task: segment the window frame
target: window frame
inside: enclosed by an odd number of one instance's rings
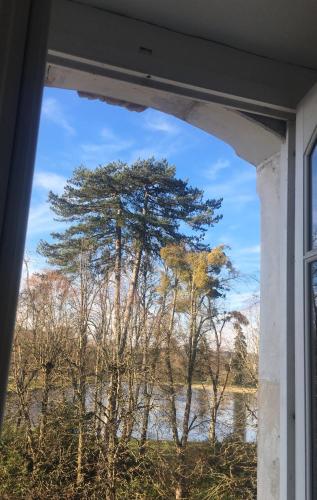
[[[24,249],[32,184],[33,172],[45,71],[51,4],[51,0],[26,0],[22,3],[18,0],[0,1],[0,58],[2,65],[0,79],[0,125],[1,135],[0,148],[2,161],[0,172],[0,273],[0,321],[1,325],[0,364],[0,428],[3,417],[16,311]]]
[[[304,152],[303,173],[303,247],[302,257],[303,267],[304,305],[303,312],[304,342],[305,396],[305,422],[306,472],[307,498],[312,500],[317,493],[317,477],[313,472],[314,465],[317,466],[317,446],[313,447],[313,442],[314,434],[317,434],[317,425],[313,429],[313,410],[312,406],[314,384],[317,390],[317,383],[313,384],[312,351],[312,302],[313,298],[312,291],[312,278],[311,271],[313,263],[317,262],[317,247],[313,249],[312,238],[312,224],[313,220],[312,213],[312,156],[315,150],[317,151],[317,126],[313,132]],[[316,455],[315,460],[313,456],[314,450]]]

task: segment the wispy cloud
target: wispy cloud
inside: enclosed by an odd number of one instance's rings
[[[183,134],[180,134],[181,128],[169,117],[161,113],[154,110],[149,110],[144,114],[141,122],[141,130],[138,130],[140,123],[137,124],[136,129],[133,133],[137,132],[142,134],[142,139],[136,140],[119,135],[107,126],[102,128],[99,133],[99,140],[92,142],[85,142],[81,144],[82,160],[85,164],[94,165],[111,161],[116,160],[120,154],[120,159],[131,163],[140,158],[144,159],[152,157],[158,158],[167,158],[189,147],[189,143],[184,141]],[[144,133],[145,128],[149,133]],[[151,133],[155,131],[155,136]]]
[[[71,135],[75,135],[75,129],[70,123],[64,111],[61,106],[60,102],[56,99],[52,97],[48,97],[44,99],[42,106],[42,116],[56,125],[64,129],[67,133]]]
[[[249,306],[252,302],[253,297],[254,299],[254,290],[250,291],[240,290],[242,291],[237,291],[228,293],[227,297],[227,301],[229,306],[231,309],[242,310]]]
[[[103,127],[100,132],[100,134],[101,138],[107,141],[112,141],[117,142],[118,140],[118,138],[111,129],[107,127]]]
[[[133,162],[140,158],[142,159],[146,159],[151,157],[155,157],[157,159],[171,159],[171,157],[176,155],[180,153],[184,153],[187,149],[191,147],[191,143],[185,140],[184,139],[183,135],[163,135],[159,138],[153,139],[152,137],[148,137],[147,140],[144,140],[142,145],[139,145],[131,151],[129,161]]]
[[[218,198],[222,197],[224,200],[224,204],[229,205],[234,205],[238,208],[244,207],[248,203],[254,202],[257,198],[255,187],[255,173],[250,165],[249,171],[240,172],[240,171],[231,174],[233,175],[227,176],[227,181],[216,182],[212,182],[205,187],[205,195],[212,198]]]
[[[163,114],[157,112],[153,112],[149,111],[145,116],[145,122],[144,124],[146,129],[150,130],[174,135],[180,133],[180,127],[175,124],[173,120],[167,116]]]
[[[35,172],[34,181],[34,187],[39,188],[46,190],[52,190],[53,192],[60,193],[62,192],[66,183],[66,178],[58,174],[50,172],[45,171]]]
[[[255,245],[247,247],[241,248],[239,251],[240,254],[247,255],[256,255],[260,254],[261,248],[259,244],[257,245]]]
[[[178,153],[183,147],[182,142],[175,141],[171,142],[164,141],[160,142],[152,143],[147,146],[137,148],[133,150],[128,161],[133,162],[139,159],[147,159],[153,157],[157,159],[169,159],[170,156]]]
[[[109,128],[103,128],[100,132],[100,141],[92,143],[84,143],[80,146],[82,153],[82,158],[84,162],[89,163],[95,165],[99,163],[105,163],[110,161],[118,159],[113,157],[128,150],[133,146],[134,142],[130,139],[125,139],[118,136]]]
[[[31,207],[28,221],[27,236],[29,238],[39,235],[46,237],[50,233],[62,229],[63,226],[61,222],[54,220],[54,216],[47,202],[43,202]]]
[[[230,162],[227,160],[219,159],[204,171],[204,176],[210,180],[213,180],[217,178],[222,171],[226,169],[230,166]]]

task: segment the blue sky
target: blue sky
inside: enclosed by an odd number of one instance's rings
[[[26,252],[34,269],[45,267],[45,262],[36,253],[37,242],[41,239],[48,239],[50,232],[59,228],[59,223],[55,221],[47,203],[48,191],[62,192],[64,183],[71,175],[74,168],[79,165],[84,165],[90,168],[118,159],[131,162],[139,157],[146,158],[153,156],[157,158],[167,158],[169,162],[175,165],[179,177],[189,179],[189,183],[205,190],[206,197],[223,197],[223,205],[221,211],[223,218],[207,235],[208,242],[213,246],[223,243],[231,247],[229,253],[236,268],[241,272],[242,278],[236,285],[229,298],[232,307],[241,307],[258,286],[260,248],[259,243],[259,203],[256,193],[256,175],[255,168],[238,157],[231,147],[214,137],[177,119],[154,110],[147,110],[142,113],[130,112],[122,108],[95,101],[79,98],[76,92],[46,88],[44,93],[36,159],[34,181],[26,245]]]

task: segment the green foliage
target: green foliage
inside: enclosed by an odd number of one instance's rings
[[[0,442],[0,498],[14,498],[14,496],[10,497],[9,495],[16,495],[16,498],[23,498],[25,493],[26,486],[29,478],[28,466],[23,429],[15,429],[12,424],[5,424],[2,432]]]
[[[202,237],[207,229],[219,221],[220,217],[213,212],[221,207],[221,200],[203,200],[203,191],[188,185],[187,181],[176,178],[174,166],[169,165],[166,160],[157,161],[151,158],[147,160],[139,160],[130,166],[121,162],[115,162],[90,170],[82,166],[75,170],[72,178],[68,180],[62,196],[49,192],[49,202],[58,219],[67,224],[66,231],[52,234],[55,243],[41,242],[39,246],[40,252],[47,257],[52,264],[61,266],[71,271],[78,266],[78,256],[86,251],[93,255],[92,264],[110,268],[115,257],[115,242],[120,235],[122,256],[129,259],[136,249],[143,250],[149,255],[158,255],[161,247],[169,243],[183,241],[198,248],[203,248]],[[183,231],[184,223],[190,230],[190,234]]]
[[[4,500],[33,499],[101,499],[106,497],[106,463],[101,450],[96,449],[93,438],[93,429],[88,434],[86,448],[87,464],[85,470],[85,482],[77,488],[75,484],[76,468],[76,433],[74,429],[74,408],[70,405],[56,406],[50,416],[49,432],[46,437],[46,447],[40,458],[40,463],[34,471],[28,468],[28,459],[25,449],[25,437],[23,429],[6,424],[0,443],[0,498]],[[256,498],[256,446],[229,438],[222,443],[218,443],[215,450],[207,443],[190,443],[183,472],[190,486],[190,498],[200,500],[244,500]],[[175,497],[175,479],[177,471],[177,457],[173,442],[148,442],[145,451],[141,453],[137,441],[131,441],[122,456],[118,465],[119,472],[116,499],[155,499]]]
[[[174,277],[175,283],[184,284],[188,298],[188,289],[199,295],[207,295],[210,297],[216,298],[221,295],[223,287],[218,277],[224,268],[231,269],[231,265],[222,245],[210,250],[194,250],[188,249],[185,245],[172,243],[162,248],[160,252],[161,257],[167,269],[171,271]],[[165,287],[168,280],[167,275],[161,278],[161,282],[165,281]],[[183,304],[182,309],[184,305],[184,300],[180,299]]]
[[[216,453],[210,457],[209,464],[209,469],[205,477],[205,487],[198,490],[197,496],[192,497],[203,500],[252,500],[256,499],[256,486],[257,482],[256,467],[257,462],[256,447],[253,443],[244,443],[234,438],[227,438],[223,443],[218,443]]]

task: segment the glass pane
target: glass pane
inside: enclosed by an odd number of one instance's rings
[[[310,217],[311,221],[310,234],[310,249],[317,249],[317,146],[316,144],[311,155],[310,164]]]
[[[316,349],[317,344],[316,340],[317,336],[317,261],[313,263],[312,262],[310,271],[311,275],[310,281],[311,283],[311,335],[310,346],[311,380],[311,435],[312,437],[311,442],[312,450],[311,448],[312,466],[313,490],[313,498],[317,498],[317,347]]]

